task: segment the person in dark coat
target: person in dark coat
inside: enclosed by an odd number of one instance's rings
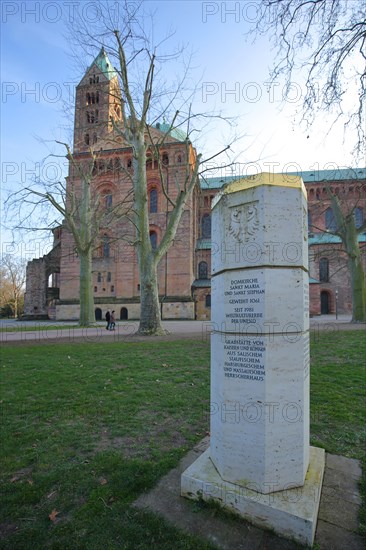
[[[109,330],[110,328],[111,315],[109,310],[107,310],[105,317],[107,323],[106,330]]]
[[[113,310],[110,317],[110,330],[115,330],[115,326],[116,322],[115,317],[115,310]]]

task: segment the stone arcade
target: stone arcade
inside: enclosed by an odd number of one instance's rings
[[[182,474],[181,495],[194,499],[215,500],[260,526],[274,529],[279,534],[290,537],[304,544],[313,544],[325,461],[324,450],[309,447],[309,307],[307,210],[306,191],[301,177],[264,173],[229,184],[214,200],[212,218],[212,239],[217,245],[217,253],[212,256],[212,320],[214,330],[211,337],[211,437],[210,448]]]

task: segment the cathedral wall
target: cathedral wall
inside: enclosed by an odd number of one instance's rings
[[[95,303],[95,312],[97,309],[101,310],[101,320],[105,320],[105,314],[107,310],[115,310],[117,321],[139,320],[140,316],[140,303],[124,302],[122,299],[115,302],[106,301],[102,303]],[[194,307],[194,301],[188,301],[184,302],[178,301],[171,301],[161,303],[162,319],[185,319],[194,320],[195,316]],[[55,311],[57,320],[64,321],[77,321],[79,318],[80,308],[78,303],[66,304],[56,304]]]
[[[34,317],[47,315],[47,302],[46,298],[47,288],[47,280],[46,269],[47,265],[46,258],[42,258],[33,260],[28,262],[26,272],[26,290],[24,304],[24,316]]]
[[[207,296],[211,295],[211,287],[205,288],[199,288],[195,289],[194,293],[194,297],[196,305],[196,315],[195,313],[196,320],[200,320],[202,321],[211,319],[211,306],[207,306]]]
[[[164,302],[162,305],[162,319],[183,319],[194,320],[195,317],[194,304],[193,300],[188,302]]]
[[[61,245],[60,279],[60,300],[69,300],[78,298],[79,294],[80,263],[76,252],[73,237],[65,227],[63,231]]]

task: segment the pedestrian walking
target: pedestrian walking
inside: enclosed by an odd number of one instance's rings
[[[111,313],[110,320],[110,330],[115,330],[115,326],[116,322],[115,317],[115,311],[114,309]]]
[[[107,323],[106,330],[110,330],[111,314],[109,310],[107,310],[105,317]]]

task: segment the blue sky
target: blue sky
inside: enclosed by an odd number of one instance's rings
[[[263,37],[254,44],[246,40],[244,35],[256,17],[255,2],[206,2],[182,0],[178,1],[145,1],[146,10],[154,12],[154,37],[156,41],[172,30],[176,31],[168,43],[173,47],[183,43],[193,54],[192,77],[197,83],[201,78],[201,88],[196,97],[198,110],[219,110],[224,115],[238,117],[238,132],[245,136],[232,148],[241,163],[249,163],[248,172],[256,171],[254,164],[264,171],[273,166],[277,172],[351,165],[350,147],[343,143],[343,134],[340,128],[333,130],[331,136],[325,136],[330,123],[322,117],[309,132],[300,127],[297,113],[301,105],[301,76],[294,84],[293,95],[280,110],[283,87],[282,82],[268,92],[268,69],[273,61],[274,53],[267,38]],[[74,87],[81,78],[83,71],[91,62],[98,52],[92,49],[79,66],[72,57],[65,23],[75,14],[92,20],[93,2],[44,1],[4,1],[2,7],[1,68],[2,76],[1,125],[2,199],[6,196],[7,189],[23,185],[32,174],[42,170],[40,163],[54,147],[53,140],[70,141],[72,120],[64,115],[64,104],[72,100]],[[196,145],[204,148],[207,155],[213,154],[228,142],[228,133],[217,124],[213,124]],[[2,248],[5,252],[11,239],[6,232]]]

